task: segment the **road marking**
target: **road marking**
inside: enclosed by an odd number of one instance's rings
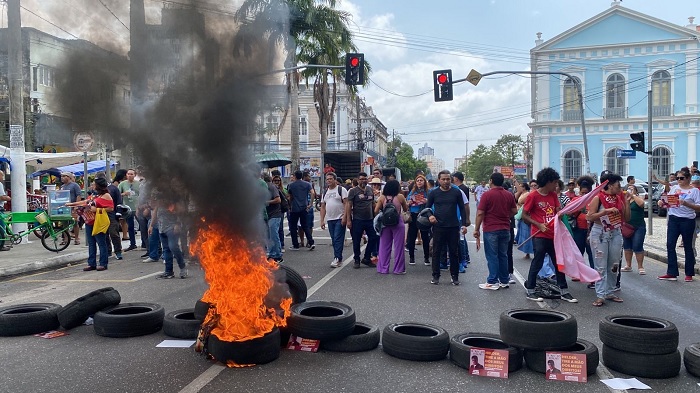
[[[339,273],[342,269],[349,265],[354,260],[354,256],[350,256],[344,261],[342,266],[338,268],[335,268],[320,280],[307,291],[307,297],[309,297],[319,289],[333,277]],[[361,248],[360,252],[364,251],[366,245]]]
[[[134,282],[139,281],[148,278],[156,276],[162,274],[161,272],[156,272],[154,273],[149,274],[130,280]]]
[[[214,364],[210,367],[182,389],[179,393],[194,393],[198,392],[216,377],[220,373],[228,367],[218,364]]]
[[[18,281],[31,283],[52,282],[80,282],[84,283],[89,282],[95,282],[118,283],[130,283],[140,281],[152,277],[159,275],[162,272],[157,272],[149,274],[143,276],[132,279],[30,279],[18,278],[10,281]],[[41,274],[50,273],[48,272],[42,272],[28,277],[36,276]]]

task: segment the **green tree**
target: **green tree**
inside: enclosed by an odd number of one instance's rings
[[[426,162],[415,158],[413,149],[409,144],[405,143],[397,136],[393,141],[388,144],[388,154],[390,159],[390,163],[401,170],[402,178],[401,180],[407,180],[413,178],[417,170],[423,170],[426,174],[428,171]]]
[[[512,166],[523,158],[526,146],[526,143],[522,136],[510,134],[506,134],[499,138],[493,147],[501,156],[504,160],[501,165]]]
[[[486,181],[493,172],[493,167],[503,165],[504,159],[495,146],[496,145],[488,147],[482,144],[480,144],[471,152],[468,158],[468,176],[477,182]]]

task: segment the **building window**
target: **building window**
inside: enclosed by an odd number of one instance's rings
[[[37,75],[38,83],[43,86],[51,87],[55,87],[55,73],[54,69],[46,66],[41,65],[37,67]]]
[[[300,124],[299,125],[299,135],[302,136],[308,136],[308,126],[306,117],[300,117],[299,120]]]
[[[612,172],[616,174],[622,175],[626,173],[625,159],[617,157],[617,152],[622,149],[616,148],[612,148],[606,153],[605,160],[605,165],[604,169]]]
[[[569,150],[564,154],[563,177],[564,179],[577,178],[582,175],[582,155],[579,151],[575,150]]]
[[[564,82],[563,93],[564,100],[563,105],[563,121],[579,120],[581,119],[580,104],[579,105],[578,93],[576,83],[581,86],[580,80],[575,77],[575,81],[569,78]]]
[[[625,118],[625,79],[621,74],[615,73],[608,77],[606,85],[606,118]]]
[[[671,79],[670,74],[665,70],[655,72],[652,76],[652,116],[672,116],[671,93]]]
[[[335,121],[331,121],[329,125],[329,135],[331,136],[335,136],[336,134],[336,125]]]
[[[660,146],[653,149],[652,156],[652,170],[656,173],[662,178],[666,178],[672,171],[671,152],[666,146]]]

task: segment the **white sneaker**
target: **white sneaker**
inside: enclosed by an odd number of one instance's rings
[[[487,290],[497,290],[501,287],[500,286],[497,282],[496,284],[485,283],[483,284],[478,284],[479,288]]]
[[[144,263],[156,262],[158,261],[157,259],[153,259],[150,257],[147,258],[141,261]]]
[[[516,284],[517,281],[515,279],[512,273],[511,275],[510,273],[509,278],[509,284]]]
[[[341,266],[342,265],[341,261],[337,258],[334,258],[334,259],[330,266],[333,268],[337,268]]]

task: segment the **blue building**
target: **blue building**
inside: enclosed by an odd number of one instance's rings
[[[648,170],[647,155],[638,151],[635,159],[618,158],[618,150],[630,150],[630,133],[644,132],[648,139],[648,90],[652,91],[653,146],[652,167],[660,178],[700,158],[698,134],[700,130],[700,84],[698,76],[700,57],[699,30],[690,17],[688,26],[679,26],[621,6],[621,2],[614,0],[610,8],[549,40],[543,41],[539,32],[535,47],[531,51],[531,67],[532,71],[565,72],[577,79],[582,87],[588,152],[591,173],[599,173],[606,169],[624,176],[631,175],[646,180]],[[578,98],[575,83],[569,77],[556,75],[532,78],[532,121],[529,125],[533,134],[533,174],[547,166],[557,169],[563,179],[575,178],[585,173],[585,152]]]

